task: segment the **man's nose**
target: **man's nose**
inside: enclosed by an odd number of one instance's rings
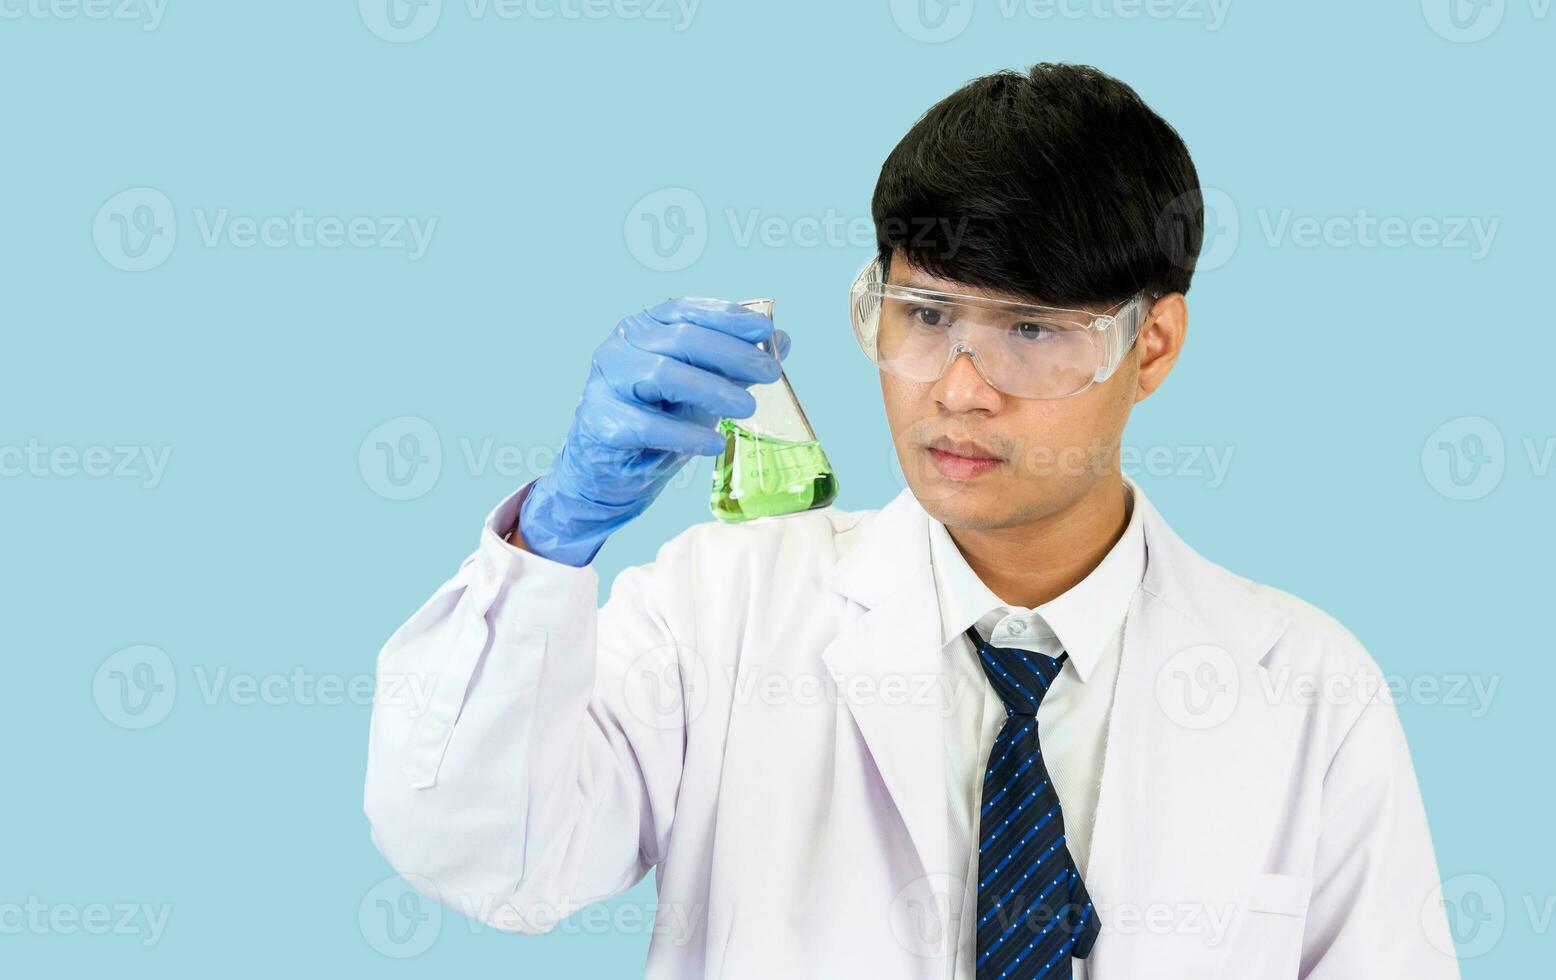
[[[964,411],[982,408],[987,409],[998,406],[1001,396],[983,377],[969,352],[958,352],[934,388],[934,397],[948,409],[954,411]]]

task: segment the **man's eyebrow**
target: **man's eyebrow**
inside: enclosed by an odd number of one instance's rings
[[[901,286],[907,288],[927,290],[941,292],[958,292],[954,285],[933,280],[926,281],[926,277],[918,273],[909,273],[901,279],[889,282],[888,285]]]
[[[1118,303],[1056,304],[1018,294],[1004,294],[989,296],[974,293],[954,283],[946,283],[938,281],[924,282],[921,276],[910,274],[902,281],[887,282],[887,286],[947,295],[950,299],[937,301],[956,303],[963,302],[1032,307],[1047,310],[1064,310],[1094,314],[1106,311]],[[933,297],[926,297],[924,302],[937,302]]]
[[[918,290],[970,299],[976,301],[981,299],[992,302],[1025,302],[1021,300],[1013,300],[1003,297],[983,297],[954,282],[929,279],[923,276],[910,274],[903,281],[889,282],[887,285],[908,289]]]

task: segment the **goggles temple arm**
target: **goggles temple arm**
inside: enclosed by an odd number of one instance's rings
[[[1148,309],[1161,296],[1147,291],[1142,291],[1123,303],[1117,315],[1105,315],[1105,322],[1099,322],[1098,327],[1107,346],[1094,379],[1098,383],[1106,381],[1116,370],[1139,336]]]

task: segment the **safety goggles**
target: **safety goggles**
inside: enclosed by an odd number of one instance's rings
[[[1029,304],[885,283],[881,261],[877,258],[864,265],[851,290],[852,325],[862,350],[879,368],[906,381],[925,383],[940,379],[958,354],[969,354],[983,379],[997,390],[1016,397],[1051,399],[1068,397],[1110,377],[1135,341],[1152,300],[1144,291],[1102,313]]]

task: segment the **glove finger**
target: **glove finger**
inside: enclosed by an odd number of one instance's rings
[[[778,358],[780,362],[786,360],[791,344],[791,338],[787,333],[781,330],[775,329],[774,333],[774,337],[778,345]]]
[[[773,331],[773,323],[770,317],[730,301],[704,297],[675,297],[645,311],[650,317],[663,323],[690,322],[753,343],[766,339]]]
[[[640,349],[667,356],[717,374],[731,381],[742,385],[773,382],[779,375],[779,367],[770,353],[748,342],[689,321],[664,323],[645,317],[630,317],[622,323],[620,331],[626,342]]]
[[[596,363],[605,382],[620,398],[653,407],[661,407],[659,403],[694,406],[717,417],[746,418],[755,411],[755,398],[742,387],[714,373],[664,355],[642,350],[629,344],[606,344],[596,353]]]
[[[580,436],[614,450],[632,452],[648,449],[660,449],[687,455],[713,455],[723,450],[724,438],[712,429],[674,416],[659,409],[612,397],[596,398],[589,411],[579,414]]]

